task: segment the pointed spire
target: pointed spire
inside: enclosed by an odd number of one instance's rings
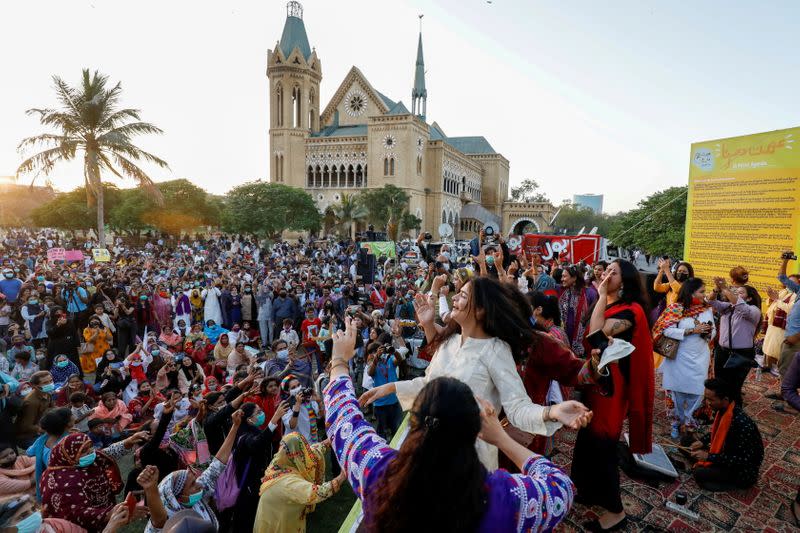
[[[424,63],[422,39],[421,22],[423,15],[419,15],[420,21],[420,29],[416,62],[414,84],[412,91],[412,113],[424,119],[426,114],[426,108],[427,92],[425,82],[425,67]]]

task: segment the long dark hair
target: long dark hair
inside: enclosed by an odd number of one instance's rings
[[[496,337],[508,343],[515,359],[519,359],[523,353],[534,340],[534,331],[529,320],[532,310],[527,299],[516,287],[509,284],[501,283],[492,278],[484,277],[478,277],[469,281],[471,288],[469,307],[470,312],[483,311],[484,315],[481,321],[485,332],[492,337]],[[448,327],[434,338],[429,349],[429,353],[433,353],[454,334],[460,332],[460,327],[454,320],[450,320]]]
[[[475,441],[481,427],[480,411],[471,388],[455,378],[441,377],[431,381],[422,389],[413,406],[409,433],[393,462],[389,465],[374,491],[367,496],[365,524],[368,531],[404,532],[419,528],[431,531],[472,532],[476,530],[487,506],[486,470],[479,460],[475,446]],[[419,509],[425,509],[426,513],[420,514]]]
[[[542,308],[542,316],[546,319],[552,319],[555,326],[561,326],[561,321],[560,310],[557,297],[551,295],[547,295],[539,291],[531,292],[528,296],[533,309],[540,307]]]
[[[612,262],[618,264],[621,273],[622,287],[623,287],[619,296],[619,301],[627,304],[638,303],[647,315],[650,308],[648,295],[644,288],[640,274],[634,265],[629,261],[622,259],[618,259]]]
[[[677,296],[677,302],[681,303],[684,309],[687,310],[691,307],[693,298],[692,294],[704,285],[703,279],[697,278],[690,278],[683,282]]]

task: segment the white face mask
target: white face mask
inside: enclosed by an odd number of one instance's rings
[[[298,386],[290,390],[290,394],[291,396],[295,396],[303,390],[302,386]]]

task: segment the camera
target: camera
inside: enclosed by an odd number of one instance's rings
[[[396,349],[392,344],[388,343],[387,343],[382,346],[384,356],[393,355],[396,353]]]
[[[302,390],[302,394],[305,401],[306,400],[310,399],[313,393],[313,392],[312,388],[308,387]]]
[[[796,261],[797,259],[797,255],[790,251],[789,251],[782,253],[781,258],[781,259],[786,260],[792,260]]]
[[[484,234],[488,237],[493,236],[494,234],[494,230],[492,226],[486,226],[484,229]]]
[[[426,232],[424,235],[424,240],[429,241],[433,240],[432,239],[432,236],[430,232]]]

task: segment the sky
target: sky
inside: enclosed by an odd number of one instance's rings
[[[510,161],[511,186],[529,177],[556,203],[579,193],[605,194],[605,212],[627,211],[652,192],[687,183],[690,143],[799,126],[800,57],[796,49],[800,1],[683,0],[538,1],[482,0],[307,0],[302,2],[307,33],[322,62],[321,101],[325,106],[353,64],[359,67],[376,89],[410,107],[419,20],[422,13],[429,121],[435,120],[451,136],[482,135]],[[0,3],[0,19],[6,22],[0,36],[0,176],[13,175],[22,158],[16,148],[21,138],[44,132],[35,117],[25,115],[27,108],[54,106],[53,74],[77,84],[82,68],[98,69],[123,85],[123,106],[142,109],[142,118],[164,129],[164,135],[140,137],[136,144],[168,161],[169,170],[147,168],[156,181],[185,177],[219,195],[241,182],[268,178],[268,132],[267,53],[280,37],[286,16],[284,0],[137,0],[28,0]],[[82,184],[82,167],[79,162],[58,166],[49,176],[56,189],[68,190]]]

